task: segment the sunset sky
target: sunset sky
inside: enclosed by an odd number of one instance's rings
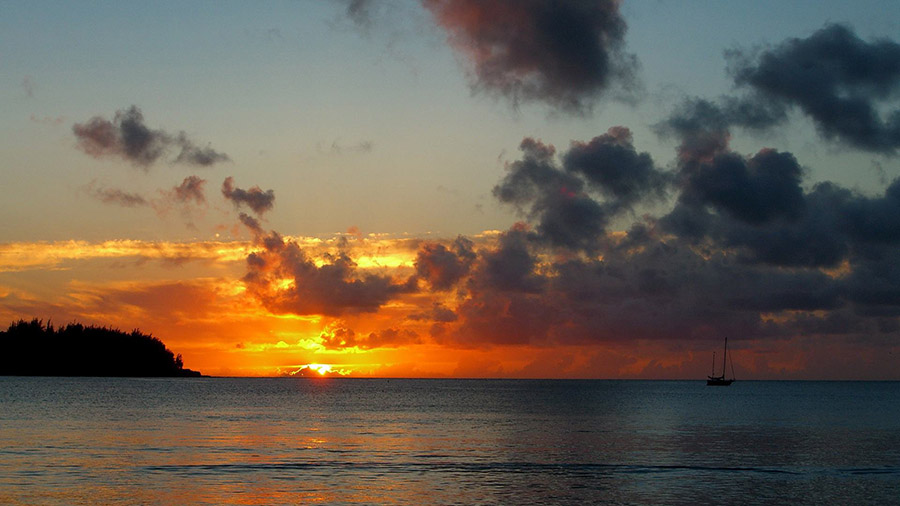
[[[213,375],[317,374],[419,377],[704,378],[727,336],[738,379],[900,379],[900,14],[897,1],[784,1],[302,0],[278,2],[1,2],[0,22],[0,324],[36,317],[59,325],[75,321],[150,332],[184,357],[185,366]]]

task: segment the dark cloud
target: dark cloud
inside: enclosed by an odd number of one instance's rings
[[[540,257],[532,242],[520,242],[520,254],[529,256],[533,261],[520,264],[515,276],[497,277],[491,270],[508,264],[498,261],[510,247],[502,242],[481,253],[468,283],[469,291],[456,310],[458,320],[445,325],[439,339],[468,346],[487,346],[497,344],[572,344],[605,341],[711,339],[724,335],[758,338],[788,337],[800,330],[800,314],[806,327],[824,319],[828,313],[853,305],[855,293],[846,280],[816,269],[785,269],[745,262],[724,250],[698,249],[670,235],[662,236],[645,227],[635,227],[628,235],[607,241],[602,257],[573,259]],[[513,282],[509,280],[529,279],[529,285]],[[876,298],[885,301],[883,289]],[[861,281],[853,286],[873,286]]]
[[[360,26],[369,26],[371,23],[372,0],[345,0],[346,4],[345,14],[356,24]]]
[[[555,246],[591,249],[597,237],[603,234],[609,218],[609,211],[584,192],[584,182],[579,177],[565,172],[558,167],[554,158],[555,148],[526,137],[519,146],[523,153],[523,159],[507,165],[508,174],[493,190],[493,194],[502,202],[512,204],[527,218],[534,221],[539,238]]]
[[[861,196],[845,195],[840,216],[842,227],[853,239],[861,242],[893,245],[900,243],[900,179],[896,179],[887,187],[883,196],[872,198]]]
[[[427,281],[434,290],[447,290],[451,288],[463,277],[467,274],[475,258],[472,242],[464,237],[457,237],[450,249],[441,243],[424,243],[417,253],[417,258],[415,263],[418,276]]]
[[[594,138],[587,143],[573,141],[563,160],[565,170],[584,177],[588,184],[605,196],[626,205],[650,198],[663,198],[670,182],[666,174],[657,170],[649,153],[638,153],[634,147],[631,131],[626,127],[611,127],[608,132]]]
[[[829,182],[819,183],[806,192],[801,187],[803,171],[792,154],[765,149],[750,158],[728,151],[714,157],[709,163],[695,162],[683,163],[681,167],[681,193],[674,209],[658,221],[662,228],[693,244],[711,241],[716,246],[735,250],[744,262],[790,267],[834,268],[872,245],[895,245],[900,243],[900,182],[891,182],[882,196],[870,197]]]
[[[680,163],[703,162],[708,163],[717,155],[728,152],[731,136],[731,127],[736,126],[759,130],[766,128],[786,119],[786,110],[779,103],[768,100],[728,97],[724,97],[718,102],[697,98],[688,99],[683,102],[671,113],[667,119],[655,125],[656,132],[664,137],[674,137],[680,141],[678,148],[678,155]]]
[[[558,310],[558,304],[549,304],[547,298],[539,295],[517,292],[498,292],[487,290],[474,292],[460,304],[457,310],[459,317],[459,324],[453,332],[439,331],[438,336],[446,343],[451,342],[455,344],[470,347],[488,347],[494,345],[514,345],[527,344],[544,345],[550,343],[553,331],[565,325],[565,318]]]
[[[358,335],[351,329],[339,328],[332,331],[321,333],[322,345],[328,349],[334,349],[357,348],[365,350],[377,348],[395,348],[401,346],[420,343],[421,339],[417,333],[408,329],[389,328],[376,332],[372,332],[365,336]]]
[[[414,313],[408,316],[407,319],[417,321],[423,321],[421,320],[443,323],[447,323],[457,321],[458,317],[454,311],[442,305],[441,303],[435,302],[430,310],[418,313]]]
[[[599,0],[591,2],[565,2],[553,0],[498,0],[487,2],[476,0],[422,0],[448,34],[449,41],[469,62],[472,68],[474,89],[506,96],[515,104],[525,101],[540,101],[568,111],[582,113],[590,111],[594,100],[615,84],[633,85],[637,59],[623,51],[626,24],[619,11],[619,0]]]
[[[507,174],[493,190],[493,194],[502,202],[514,205],[522,215],[535,224],[535,239],[554,246],[591,251],[604,236],[610,219],[630,209],[641,200],[656,200],[662,198],[672,179],[669,174],[656,169],[650,156],[636,151],[632,144],[630,131],[623,127],[615,127],[587,143],[573,142],[569,151],[562,156],[562,166],[557,161],[555,148],[528,137],[521,142],[522,158],[507,165]]]
[[[724,96],[715,101],[697,98],[685,100],[667,119],[656,126],[661,135],[673,135],[680,140],[679,154],[682,160],[708,160],[726,149],[733,127],[761,130],[786,122],[790,110],[796,108],[810,117],[823,137],[858,149],[890,155],[900,146],[900,109],[894,107],[900,90],[900,45],[888,40],[865,42],[858,38],[849,27],[829,24],[806,39],[792,38],[772,48],[752,51],[734,50],[728,52],[729,68],[737,88],[747,90],[744,96]]]
[[[724,96],[716,102],[700,98],[690,98],[683,101],[667,119],[657,125],[658,132],[662,134],[673,134],[682,139],[696,137],[707,137],[718,132],[727,132],[732,125],[754,130],[762,130],[787,119],[787,110],[783,104],[758,95],[744,97]]]
[[[216,163],[230,161],[230,159],[226,154],[215,151],[208,145],[202,148],[197,146],[181,132],[176,139],[175,143],[180,149],[179,155],[175,158],[174,163],[182,163],[201,166],[210,166]]]
[[[248,228],[255,237],[265,233],[259,221],[251,216],[243,212],[239,214],[239,219],[244,226]]]
[[[665,121],[657,126],[660,133],[680,138],[677,162],[677,187],[680,192],[675,207],[658,221],[662,229],[693,245],[706,244],[709,240],[719,247],[736,249],[741,259],[747,262],[783,266],[831,267],[842,261],[849,250],[841,235],[837,233],[838,219],[835,213],[844,200],[833,185],[821,185],[808,194],[801,188],[804,170],[792,154],[766,148],[749,157],[733,152],[729,146],[731,138],[729,126],[743,122],[739,114],[708,101],[698,99],[686,102]]]
[[[537,293],[542,291],[546,280],[536,272],[537,261],[530,245],[529,233],[527,227],[522,224],[518,224],[500,236],[498,247],[493,250],[482,252],[481,259],[474,285],[470,283],[470,288],[477,289],[481,286],[487,286],[494,290],[531,293]]]
[[[823,183],[814,187],[812,191],[804,195],[803,211],[796,220],[775,220],[762,226],[735,221],[718,215],[711,234],[723,247],[737,248],[742,260],[753,263],[762,263],[775,266],[821,268],[837,267],[849,255],[850,247],[841,226],[840,212],[849,197],[849,192],[833,184]]]
[[[887,317],[892,319],[895,326],[900,320],[900,262],[900,250],[896,246],[876,245],[864,248],[859,251],[852,272],[846,277],[844,285],[847,290],[849,299],[853,302],[856,314],[871,317]],[[879,325],[884,327],[886,322],[879,321]]]
[[[324,332],[319,335],[322,340],[322,345],[327,349],[337,349],[350,348],[356,346],[356,333],[352,329],[342,328],[338,328],[328,332]]]
[[[257,241],[262,249],[249,255],[247,259],[248,272],[243,279],[249,289],[271,312],[280,313],[329,315],[333,316],[349,313],[375,312],[384,304],[398,296],[416,291],[414,277],[398,284],[390,276],[359,272],[354,262],[344,253],[326,256],[325,263],[319,265],[296,243],[273,232],[266,236],[257,236]]]
[[[96,115],[86,122],[73,124],[73,131],[78,141],[78,147],[86,153],[94,157],[111,156],[121,157],[135,165],[146,168],[155,163],[173,148],[179,149],[179,153],[173,162],[205,166],[229,160],[228,156],[208,148],[199,148],[182,132],[174,136],[162,130],[151,129],[145,125],[143,114],[137,106],[132,105],[129,109],[117,111],[112,121]]]
[[[851,28],[843,25],[828,25],[804,39],[792,38],[772,48],[757,52],[735,51],[730,54],[732,74],[737,85],[750,88],[772,102],[779,103],[786,107],[797,107],[813,120],[823,136],[863,150],[892,155],[900,145],[900,109],[893,109],[884,118],[880,112],[900,91],[900,44],[887,40],[866,42],[857,37]]]
[[[75,124],[72,129],[79,142],[79,147],[88,154],[96,157],[112,155],[120,156],[136,165],[147,167],[158,160],[162,155],[168,142],[168,137],[163,131],[152,131],[145,126],[142,113],[135,105],[124,111],[117,111],[113,121],[97,116],[82,124]]]
[[[233,177],[227,177],[224,181],[222,187],[222,193],[225,198],[233,202],[236,207],[246,205],[260,216],[273,208],[275,197],[273,190],[262,191],[257,185],[245,190],[234,186],[234,181]]]
[[[708,205],[719,211],[726,212],[736,219],[750,223],[761,223],[780,217],[790,219],[798,217],[803,210],[804,200],[801,185],[802,168],[791,154],[764,149],[749,159],[733,152],[721,153],[710,162],[687,165],[683,173],[682,200],[697,205]]]

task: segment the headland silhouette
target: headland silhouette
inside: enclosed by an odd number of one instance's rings
[[[12,323],[6,331],[0,331],[0,375],[33,376],[103,376],[126,377],[200,377],[201,373],[183,367],[181,355],[176,355],[160,340],[136,329],[129,333],[108,327],[86,326],[75,322],[55,329],[50,323],[44,325],[42,320],[34,319],[29,322],[22,320]]]

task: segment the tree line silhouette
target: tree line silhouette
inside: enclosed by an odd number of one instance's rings
[[[193,377],[202,376],[200,372],[184,368],[181,355],[176,355],[165,346],[163,342],[136,329],[129,333],[108,327],[86,326],[75,322],[56,329],[49,323],[45,326],[42,320],[34,319],[29,322],[22,320],[12,323],[6,331],[0,331],[0,375],[43,376],[109,376],[132,377]]]

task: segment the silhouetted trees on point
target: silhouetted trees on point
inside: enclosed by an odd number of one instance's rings
[[[110,376],[133,377],[192,377],[201,376],[200,372],[184,368],[181,355],[175,356],[159,339],[142,333],[136,329],[129,333],[107,327],[85,326],[76,322],[56,329],[50,324],[44,325],[42,320],[34,319],[29,322],[22,320],[11,324],[6,331],[0,331],[0,375],[43,376]]]

